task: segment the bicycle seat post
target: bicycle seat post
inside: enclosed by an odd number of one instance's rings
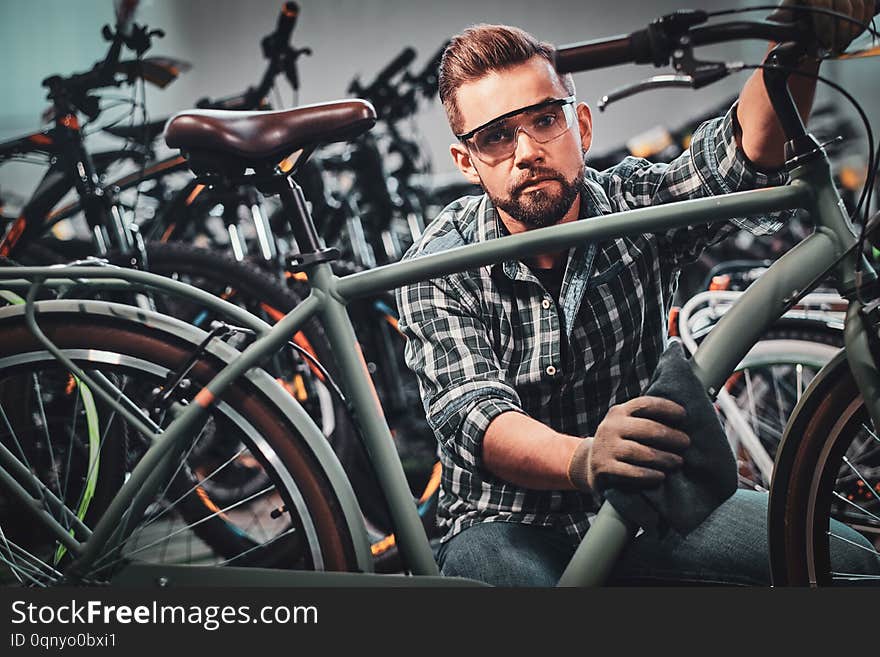
[[[337,258],[338,252],[334,249],[328,249],[323,246],[305,199],[302,189],[291,176],[287,176],[277,185],[276,189],[284,208],[289,226],[298,246],[299,253],[293,256],[294,266],[301,266],[308,263],[328,261]]]

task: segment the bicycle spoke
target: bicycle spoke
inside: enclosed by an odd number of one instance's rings
[[[872,575],[852,573],[842,573],[833,571],[829,574],[835,579],[854,581],[867,581],[880,580],[880,575]]]
[[[291,527],[291,528],[274,537],[265,543],[256,545],[253,547],[233,557],[213,565],[218,566],[227,565],[232,562],[257,550],[265,548],[275,542],[295,532],[297,527]]]
[[[32,474],[36,472],[30,463],[26,455],[18,438],[18,435],[13,428],[7,417],[3,404],[0,404],[0,419],[1,417],[16,447],[17,448],[23,464]]]
[[[874,488],[861,474],[851,463],[849,459],[845,455],[843,458],[844,463],[851,469],[862,482],[878,501],[880,501],[880,496]]]
[[[140,527],[145,527],[151,524],[155,521],[163,516],[169,511],[177,506],[183,499],[217,474],[224,468],[240,456],[246,451],[247,447],[242,447],[242,449],[222,464],[210,474],[197,482],[188,490],[181,495],[175,500],[167,505],[160,513],[154,516]]]
[[[880,517],[868,511],[862,507],[835,490],[832,493],[833,495],[842,501],[854,507],[860,511],[867,516],[880,522]]]
[[[47,501],[43,485],[34,468],[31,464],[20,442],[17,434],[9,421],[5,411],[4,406],[0,403],[0,414],[10,434],[10,436],[18,450],[22,460],[22,464],[27,468],[34,477],[35,481],[35,487],[39,495],[42,506],[48,513],[54,517],[54,514]]]
[[[841,541],[868,552],[876,556],[880,557],[880,552],[872,548],[867,547],[859,544],[854,541],[828,531],[828,536],[835,538]]]
[[[755,408],[755,398],[751,377],[751,373],[749,369],[746,369],[744,373],[745,383],[746,381],[747,400],[749,404],[751,413],[750,414],[753,421],[753,431],[757,436],[759,432],[757,425],[758,415]]]
[[[211,519],[227,512],[235,508],[267,493],[275,488],[274,484],[260,491],[259,491],[244,499],[234,503],[227,507],[219,510],[193,523],[184,526],[159,539],[138,548],[134,551],[126,554],[122,557],[113,562],[104,565],[99,568],[94,568],[87,574],[92,575],[102,570],[105,570],[136,554],[141,552],[157,544],[167,540],[181,533],[204,523]],[[121,548],[123,544],[121,544],[95,562],[94,566],[97,566],[100,561]]]
[[[74,406],[71,418],[71,425],[68,432],[69,436],[68,447],[67,462],[65,472],[63,488],[59,499],[66,500],[70,472],[76,432],[76,427],[79,408],[79,395],[75,384],[74,389]]]
[[[863,429],[877,442],[880,443],[880,439],[874,431],[866,425],[862,424]]]
[[[22,581],[18,574],[24,575],[29,581],[38,586],[42,587],[46,587],[46,584],[33,576],[33,572],[40,573],[37,571],[33,571],[29,572],[16,565],[14,573],[21,583]],[[8,560],[0,553],[0,562],[9,564]],[[10,566],[12,568],[11,563]]]
[[[774,394],[778,406],[776,407],[779,421],[779,426],[784,428],[786,421],[784,416],[783,403],[780,387],[779,386],[778,377],[774,375],[775,370],[771,366],[770,371]]]
[[[880,445],[874,446],[872,445],[870,449],[864,449],[863,447],[858,450],[859,454],[851,459],[854,463],[856,463],[869,458],[873,458],[875,456],[880,456]],[[870,440],[870,438],[866,438],[865,443]]]
[[[36,373],[32,373],[32,377],[36,394],[37,403],[40,414],[40,418],[45,435],[47,448],[50,461],[50,471],[54,476],[57,487],[56,491],[60,494],[61,490],[61,485],[55,460],[51,437],[49,431],[49,425],[44,406],[41,391],[41,387]],[[65,527],[69,527],[63,520],[59,520]]]
[[[752,479],[741,474],[738,474],[738,480],[740,487],[744,486],[749,489],[754,490],[761,492],[766,492],[767,489],[762,486],[758,481]]]
[[[155,499],[163,499],[167,493],[172,483],[186,463],[192,452],[195,447],[204,434],[207,427],[207,422],[191,444],[187,451],[181,459],[175,471],[169,479],[161,493]],[[136,531],[142,531],[144,527],[152,523],[158,517],[164,514],[168,510],[166,509],[146,523],[139,526]],[[125,522],[130,512],[130,507],[123,515],[120,521],[120,526]]]
[[[64,576],[44,560],[41,559],[13,541],[5,538],[4,542],[8,547],[8,552],[9,558],[16,558],[13,553],[13,550],[21,556],[30,560],[30,563],[17,560],[14,565],[3,556],[3,561],[19,572],[28,575],[38,575],[54,580]]]
[[[157,497],[162,500],[166,495],[175,478],[176,478],[187,462],[196,446],[204,436],[208,426],[208,421],[206,421],[197,435],[190,445],[186,452],[180,460],[180,462],[172,476],[168,478],[168,481],[162,491]]]
[[[2,542],[11,556],[12,556],[12,549],[9,544],[9,542],[6,537],[2,529],[2,526],[0,526],[0,539],[2,539]],[[14,567],[11,570],[15,576],[21,584],[21,579],[17,573]]]
[[[105,444],[114,422],[118,416],[118,411],[114,408],[110,414],[99,440],[98,451],[98,458],[94,459],[90,464],[85,477],[86,481],[94,475],[95,469],[99,466],[101,454],[103,453]],[[86,491],[85,485],[80,492],[76,505],[76,509],[81,505]],[[124,394],[124,389],[128,384],[127,379],[120,390],[120,394]]]

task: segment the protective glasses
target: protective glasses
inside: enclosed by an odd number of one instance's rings
[[[468,132],[457,136],[460,141],[470,146],[480,160],[489,165],[494,165],[512,156],[515,150],[519,131],[523,132],[538,143],[546,143],[561,136],[574,124],[576,112],[573,106],[576,97],[570,96],[565,98],[549,100],[507,113]]]

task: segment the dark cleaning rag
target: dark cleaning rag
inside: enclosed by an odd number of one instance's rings
[[[691,443],[682,455],[683,467],[667,475],[663,483],[655,488],[640,490],[609,489],[605,494],[606,498],[623,517],[646,530],[664,530],[669,526],[684,535],[694,529],[723,502],[733,494],[737,486],[737,471],[734,457],[713,405],[684,355],[681,343],[675,340],[665,350],[644,394],[669,399],[684,407],[687,416],[679,428],[690,437]]]

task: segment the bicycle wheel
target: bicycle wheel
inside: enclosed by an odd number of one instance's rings
[[[770,500],[770,532],[771,566],[774,584],[820,586],[850,584],[880,584],[880,440],[870,420],[842,352],[814,382],[791,422],[786,441],[778,458]]]
[[[740,487],[763,491],[769,490],[774,459],[786,425],[791,414],[809,384],[822,367],[832,359],[839,349],[837,342],[842,342],[842,333],[818,326],[803,328],[779,326],[769,331],[750,351],[727,381],[716,401],[721,421],[737,460],[739,483]]]
[[[291,279],[287,285],[253,265],[183,243],[148,243],[149,268],[153,272],[191,284],[244,308],[270,324],[274,323],[299,304],[309,293],[308,285]],[[292,354],[279,354],[263,366],[294,395],[321,428],[337,455],[353,485],[364,515],[373,524],[386,528],[390,527],[390,516],[373,469],[347,408],[338,398],[334,398],[323,375],[308,359]],[[312,319],[293,337],[293,341],[315,357],[335,381],[339,381],[338,370],[323,329],[316,319]],[[209,326],[217,315],[190,301],[166,297],[156,297],[160,311],[203,328]],[[214,455],[215,459],[222,457],[222,445]],[[241,341],[234,345],[241,350],[246,344]]]
[[[184,454],[171,483],[153,500],[121,548],[102,557],[83,581],[107,581],[127,562],[210,564],[307,569],[350,570],[358,567],[353,540],[334,490],[311,450],[254,377],[244,377],[230,386]],[[105,405],[96,402],[92,419],[87,421],[70,376],[36,340],[24,324],[20,307],[0,310],[0,408],[4,419],[0,441],[15,454],[25,436],[41,436],[28,449],[46,466],[33,471],[87,525],[97,521],[128,472],[145,453],[144,438]],[[193,354],[193,343],[180,337],[187,328],[156,316],[145,317],[142,324],[125,319],[139,312],[120,305],[77,301],[78,312],[70,301],[40,303],[39,324],[52,341],[89,373],[102,373],[141,408],[150,409],[155,403],[156,389]],[[5,573],[0,578],[35,584],[58,582],[70,558],[43,526],[14,506],[5,490],[0,490],[0,561]],[[265,474],[265,486],[249,498],[193,516],[190,507],[205,510],[205,480],[192,476],[190,458],[202,439],[218,431],[235,434],[223,439],[238,446],[233,458],[213,466],[208,478],[226,477],[229,463],[253,459]],[[187,375],[188,385],[175,391],[172,399],[189,400],[224,365],[217,349],[202,355]],[[221,534],[238,538],[221,546],[200,540],[197,529],[210,524],[225,526]],[[94,478],[94,451],[100,455],[95,494],[85,508],[75,502],[85,497],[85,482]],[[156,422],[166,422],[163,414],[155,415]],[[125,459],[120,463],[117,451],[124,450]],[[272,382],[259,376],[262,387]],[[116,459],[104,458],[107,453],[117,453]]]

